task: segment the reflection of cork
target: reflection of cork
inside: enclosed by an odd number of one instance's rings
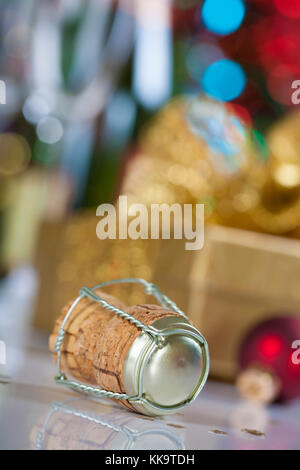
[[[35,425],[30,435],[31,448],[35,448],[38,442],[42,449],[51,450],[70,450],[74,449],[87,450],[109,449],[113,440],[116,436],[116,432],[112,427],[106,426],[96,423],[92,420],[83,417],[76,413],[78,410],[74,409],[75,413],[66,413],[63,408],[56,410],[47,423],[46,429],[43,429],[43,421],[40,425]],[[42,433],[40,441],[39,440],[39,433]],[[45,415],[42,420],[45,421]]]
[[[96,385],[102,389],[120,393],[126,393],[123,376],[124,364],[128,353],[135,339],[141,334],[141,330],[134,325],[105,309],[98,303],[85,297],[75,308],[65,327],[67,332],[61,348],[62,352],[62,369],[82,381]],[[157,305],[139,305],[131,307],[127,307],[116,299],[100,291],[95,291],[101,298],[111,304],[129,313],[148,326],[165,316],[178,316],[178,315]],[[53,333],[50,337],[50,349],[53,350],[60,326],[72,302],[63,308],[62,314],[56,322]],[[123,405],[133,410],[133,406],[128,402],[122,401]]]
[[[136,416],[111,405],[100,403],[96,404],[92,401],[81,398],[77,400],[72,399],[64,403],[52,402],[49,410],[34,426],[30,434],[30,448],[44,450],[109,450],[140,449],[149,446],[156,449],[182,449],[184,445],[183,440],[183,427],[173,423],[165,423],[156,421],[152,418],[141,416]]]

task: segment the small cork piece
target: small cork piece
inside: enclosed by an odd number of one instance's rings
[[[61,347],[62,353],[61,358],[62,370],[69,373],[78,380],[97,386],[102,389],[118,393],[126,393],[123,375],[125,361],[128,353],[135,339],[141,334],[141,330],[131,323],[104,308],[98,303],[85,297],[75,308],[65,327],[66,333],[64,341]],[[127,312],[148,326],[166,316],[180,316],[175,313],[157,305],[138,305],[131,307],[127,307],[118,300],[98,290],[96,293],[107,302]],[[60,317],[56,320],[53,332],[49,340],[50,350],[53,350],[60,326],[68,310],[74,301],[74,300],[65,306]],[[134,406],[126,400],[118,400],[118,403],[134,411]],[[53,354],[55,359],[57,355]]]
[[[218,429],[214,429],[208,432],[210,433],[223,436],[227,436],[229,434],[226,432]]]
[[[248,429],[246,428],[241,430],[242,432],[250,435],[255,437],[259,437],[263,438],[267,435],[265,433],[254,429]]]

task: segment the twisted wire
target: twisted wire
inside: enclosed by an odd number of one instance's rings
[[[65,385],[74,390],[79,392],[91,394],[98,396],[109,398],[114,398],[118,400],[126,400],[135,401],[141,398],[141,395],[131,396],[126,395],[128,394],[113,392],[109,391],[100,389],[98,387],[94,387],[79,382],[67,380],[63,374],[62,374],[56,378],[56,382],[59,384]]]
[[[107,427],[117,432],[123,431],[123,430],[122,426],[117,425],[102,418],[101,419],[91,414],[78,410],[75,409],[71,407],[68,407],[62,404],[62,405],[55,403],[53,405],[53,411],[58,411],[62,410],[64,413],[85,419],[95,424],[99,424],[105,427]]]
[[[91,299],[94,300],[99,303],[106,309],[114,313],[124,319],[135,325],[138,328],[147,333],[154,334],[155,334],[155,330],[145,325],[140,321],[133,316],[120,309],[116,307],[115,307],[102,299],[97,295],[90,289],[86,287],[84,287],[80,289],[80,293],[81,295],[85,295]]]
[[[57,335],[57,337],[54,349],[53,348],[53,352],[59,352],[62,344],[63,343],[66,332],[66,330],[62,329],[60,329]]]

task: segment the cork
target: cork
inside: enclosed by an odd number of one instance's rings
[[[65,327],[67,332],[61,348],[62,353],[61,358],[62,369],[70,374],[74,377],[93,385],[97,384],[93,370],[93,359],[98,338],[106,323],[109,322],[114,314],[103,308],[100,304],[85,297],[84,297],[75,308],[70,318]],[[49,339],[49,349],[53,351],[61,324],[75,299],[72,299],[63,309],[61,314],[55,323],[53,332]],[[99,290],[94,292],[107,302],[120,309],[124,309],[125,305],[121,302],[113,297]],[[54,357],[56,360],[56,353]]]
[[[65,327],[66,331],[65,339],[61,347],[62,353],[61,359],[62,370],[83,382],[97,386],[102,389],[118,393],[126,393],[123,374],[126,357],[135,339],[141,334],[141,330],[126,320],[105,309],[98,303],[85,297],[75,308]],[[106,301],[132,315],[148,327],[158,320],[166,316],[180,316],[175,313],[157,305],[139,305],[128,307],[117,299],[99,290],[95,292]],[[50,350],[53,350],[61,323],[74,300],[65,306],[60,317],[56,320],[53,332],[49,340]],[[124,400],[117,402],[134,411],[133,405]]]

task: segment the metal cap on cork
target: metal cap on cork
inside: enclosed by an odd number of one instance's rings
[[[154,344],[148,334],[142,333],[134,342],[129,351],[124,365],[123,378],[126,391],[129,395],[137,394],[139,386],[139,379],[141,375],[141,367],[143,367],[143,399],[133,403],[135,410],[150,415],[159,415],[168,414],[180,409],[195,399],[206,382],[209,368],[209,356],[206,342],[199,332],[183,318],[167,316],[156,321],[152,326],[158,331],[162,333],[161,340]],[[146,360],[145,358],[148,349],[152,349]]]

